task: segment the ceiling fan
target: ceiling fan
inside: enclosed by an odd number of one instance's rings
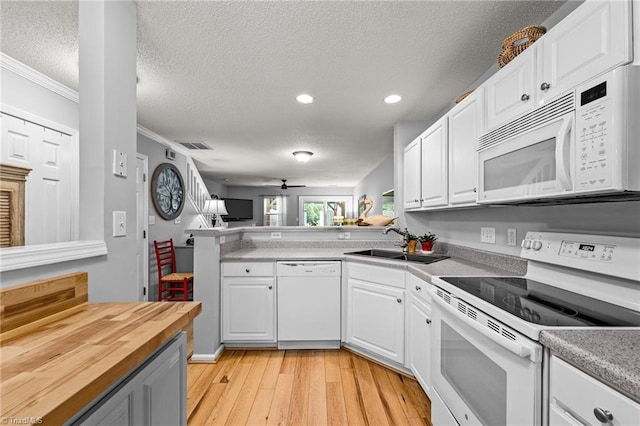
[[[289,188],[304,187],[306,187],[306,185],[287,185],[287,179],[281,179],[282,183],[282,185],[280,185],[280,189],[285,190]],[[273,186],[278,186],[276,185],[270,185]]]

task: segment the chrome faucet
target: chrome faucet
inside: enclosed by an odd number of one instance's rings
[[[404,228],[404,231],[400,230],[401,229],[397,226],[388,225],[382,232],[385,235],[389,233],[389,231],[393,231],[398,234],[404,237],[401,246],[405,252],[409,242],[409,233],[407,228]]]

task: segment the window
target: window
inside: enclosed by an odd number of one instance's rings
[[[353,213],[353,198],[349,196],[301,196],[299,199],[299,226],[328,226],[342,224],[345,217],[350,217]]]
[[[285,197],[281,196],[264,196],[263,219],[264,226],[286,226],[286,206]]]

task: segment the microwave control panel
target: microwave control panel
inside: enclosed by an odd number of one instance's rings
[[[576,156],[575,161],[576,173],[575,190],[590,190],[598,188],[604,188],[612,186],[612,172],[615,155],[611,144],[612,134],[612,100],[608,99],[601,102],[586,105],[576,111]]]

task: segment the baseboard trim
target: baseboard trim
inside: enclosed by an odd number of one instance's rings
[[[216,350],[214,354],[198,354],[194,353],[189,359],[189,363],[216,363],[218,359],[225,349],[225,345],[220,345],[218,349]]]

